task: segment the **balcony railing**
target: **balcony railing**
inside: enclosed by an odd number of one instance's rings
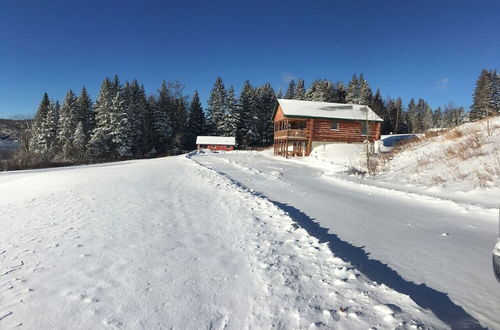
[[[290,138],[306,138],[306,133],[304,129],[287,129],[285,130],[275,131],[275,138],[287,137]]]

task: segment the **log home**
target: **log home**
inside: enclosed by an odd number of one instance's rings
[[[340,142],[347,143],[362,143],[368,139],[372,142],[380,139],[381,125],[382,119],[372,111],[369,107],[364,105],[347,104],[283,99],[279,99],[273,116],[274,126],[274,154],[284,156],[308,156],[314,147],[324,144]]]

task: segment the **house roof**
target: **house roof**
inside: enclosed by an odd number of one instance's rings
[[[197,135],[196,144],[205,145],[236,145],[235,137],[215,136],[198,136]]]
[[[283,99],[278,99],[278,103],[283,111],[283,112],[286,117],[313,118],[336,119],[355,120],[384,121],[377,114],[366,105],[348,104],[321,102],[299,100]]]

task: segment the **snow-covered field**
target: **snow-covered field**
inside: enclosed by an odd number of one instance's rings
[[[318,171],[256,153],[207,154],[54,169],[0,173],[0,328],[55,329],[85,329],[112,328],[139,329],[199,329],[334,328],[343,329],[396,328],[400,329],[427,328],[439,329],[459,324],[476,325],[469,313],[491,327],[499,324],[488,303],[499,304],[483,268],[481,253],[489,235],[490,215],[486,210],[474,221],[466,214],[460,214],[460,219],[449,219],[455,208],[449,213],[436,210],[434,214],[445,218],[401,218],[386,211],[379,192],[369,193],[366,188],[351,189],[346,185],[344,192],[331,193],[344,185],[321,178]],[[450,249],[459,241],[468,245],[479,236],[482,242],[472,245],[462,259],[456,260],[457,251]],[[463,283],[464,292],[453,292],[453,299],[467,307],[465,312],[446,297],[444,288],[454,288]],[[438,278],[448,272],[463,271],[471,256],[477,257],[463,275],[459,272],[456,278]],[[272,188],[268,197],[244,188],[236,179],[264,194],[266,186]],[[369,256],[358,247],[366,244],[368,252],[387,246],[387,253],[376,252]],[[335,230],[329,234],[318,226],[318,222],[329,223]],[[307,182],[310,175],[319,190],[309,183],[304,189],[296,183]],[[479,296],[484,300],[472,308],[468,304]],[[431,202],[416,202],[430,209],[438,207]],[[394,256],[389,266],[380,263],[389,255]],[[461,294],[472,293],[471,286],[478,291],[466,300]],[[429,283],[420,285],[409,283],[409,279]],[[326,201],[316,214],[309,212]],[[435,256],[453,256],[453,262]],[[417,233],[414,240],[406,240],[412,232]],[[428,273],[431,267],[436,267],[436,274]],[[397,195],[406,203],[416,203]],[[299,200],[311,207],[304,209]],[[402,267],[390,270],[395,263]],[[408,276],[403,280],[398,271]],[[218,172],[228,170],[229,176]],[[344,239],[352,239],[354,246]]]
[[[193,157],[196,161],[216,170],[263,196],[286,212],[312,235],[327,243],[335,255],[348,261],[371,279],[408,295],[422,307],[431,310],[439,318],[453,328],[462,329],[485,327],[500,328],[500,287],[493,276],[491,258],[498,231],[498,209],[381,187],[372,184],[371,180],[351,179],[340,172],[342,165],[325,167],[326,162],[320,162],[319,149],[313,157],[290,159],[272,156],[269,152],[237,152],[221,154],[208,153]]]

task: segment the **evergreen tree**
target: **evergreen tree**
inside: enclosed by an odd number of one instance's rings
[[[84,138],[86,144],[90,138],[92,132],[95,127],[95,121],[93,109],[93,104],[91,99],[85,87],[83,87],[81,92],[77,99],[77,122],[82,122],[82,130]]]
[[[195,90],[190,106],[187,127],[187,149],[194,149],[196,145],[195,143],[196,137],[204,134],[205,122],[205,115],[202,108],[198,92]]]
[[[85,134],[83,124],[82,122],[78,122],[75,131],[73,135],[73,141],[74,153],[73,158],[76,160],[81,160],[85,158],[86,152],[85,154],[86,148],[87,137]]]
[[[339,81],[340,82],[337,82],[334,88],[334,96],[332,102],[337,103],[346,103],[347,90],[346,89],[343,82]]]
[[[347,90],[346,98],[346,102],[352,104],[360,104],[360,90],[359,81],[356,74],[352,74],[354,75],[349,83]]]
[[[360,76],[358,82],[358,102],[357,104],[367,105],[371,104],[372,92],[372,91],[368,84],[366,80],[364,79],[363,74],[360,74]]]
[[[217,77],[210,95],[208,102],[208,124],[211,134],[216,135],[224,135],[223,128],[224,124],[223,121],[225,117],[226,113],[226,102],[227,92],[221,77]]]
[[[438,107],[433,113],[433,127],[435,128],[439,128],[443,127],[442,118],[442,112],[440,107]]]
[[[257,102],[256,93],[254,89],[248,80],[244,84],[240,96],[240,111],[239,120],[240,124],[238,128],[237,135],[237,140],[241,147],[247,148],[252,145],[256,139],[256,133],[257,131],[256,122],[258,119],[256,108],[257,110]]]
[[[386,111],[384,102],[379,88],[377,91],[375,95],[372,99],[370,107],[376,114],[384,120],[381,124],[381,133],[384,134],[389,134],[391,131],[391,126],[390,121],[387,115],[387,111]]]
[[[114,91],[113,84],[109,78],[105,78],[101,86],[100,91],[95,104],[95,127],[93,130],[87,145],[87,152],[91,158],[102,158],[109,157],[111,150],[111,137],[110,135],[112,130],[111,121],[111,109],[114,97],[113,95]]]
[[[163,81],[160,89],[158,98],[153,106],[153,112],[152,110],[153,120],[153,124],[152,124],[154,139],[154,147],[156,151],[161,152],[165,152],[170,149],[171,142],[171,138],[173,133],[169,117],[169,111],[172,107],[172,98],[170,94],[170,91],[165,81]]]
[[[332,82],[327,80],[315,80],[311,85],[306,94],[306,99],[310,101],[333,102],[335,98],[335,91]]]
[[[123,157],[128,157],[132,156],[133,144],[133,137],[132,126],[128,116],[126,102],[123,91],[119,91],[113,99],[112,102],[110,112],[110,124],[111,132],[110,130],[111,144],[111,156],[116,158]]]
[[[29,148],[30,152],[38,157],[44,157],[51,144],[50,137],[50,132],[47,127],[47,118],[52,106],[47,93],[44,93],[42,100],[35,115],[31,128],[31,138],[29,144]]]
[[[239,111],[237,101],[235,95],[234,88],[231,86],[228,91],[228,94],[226,100],[226,111],[225,116],[223,120],[223,124],[222,129],[224,136],[231,136],[235,137],[237,133],[238,128],[240,119],[239,116]]]
[[[407,108],[408,132],[413,133],[417,133],[419,128],[418,118],[417,113],[417,109],[415,101],[412,97]]]
[[[294,93],[294,99],[299,100],[306,100],[306,93],[304,81],[303,79],[299,79],[297,82]]]
[[[273,89],[270,84],[265,84],[256,90],[256,111],[254,119],[253,127],[255,127],[255,134],[253,137],[252,146],[265,146],[270,145],[273,139],[273,128],[272,115],[276,105],[276,98]]]
[[[147,105],[146,95],[143,86],[139,84],[135,78],[130,84],[127,81],[123,89],[124,96],[127,109],[127,113],[131,124],[132,132],[133,149],[132,153],[137,156],[147,153],[149,150],[147,129],[146,125]]]
[[[77,98],[73,91],[69,90],[61,107],[59,117],[59,126],[57,139],[61,157],[65,160],[72,160],[76,152],[74,144],[74,134],[79,121]]]
[[[287,91],[284,98],[287,99],[294,99],[295,97],[295,93],[296,85],[294,80],[292,79],[289,83]]]
[[[490,116],[496,113],[498,108],[499,104],[495,104],[496,90],[499,87],[494,85],[497,75],[490,71],[483,69],[476,83],[476,86],[473,97],[473,104],[471,105],[470,118],[471,121],[476,121]]]

